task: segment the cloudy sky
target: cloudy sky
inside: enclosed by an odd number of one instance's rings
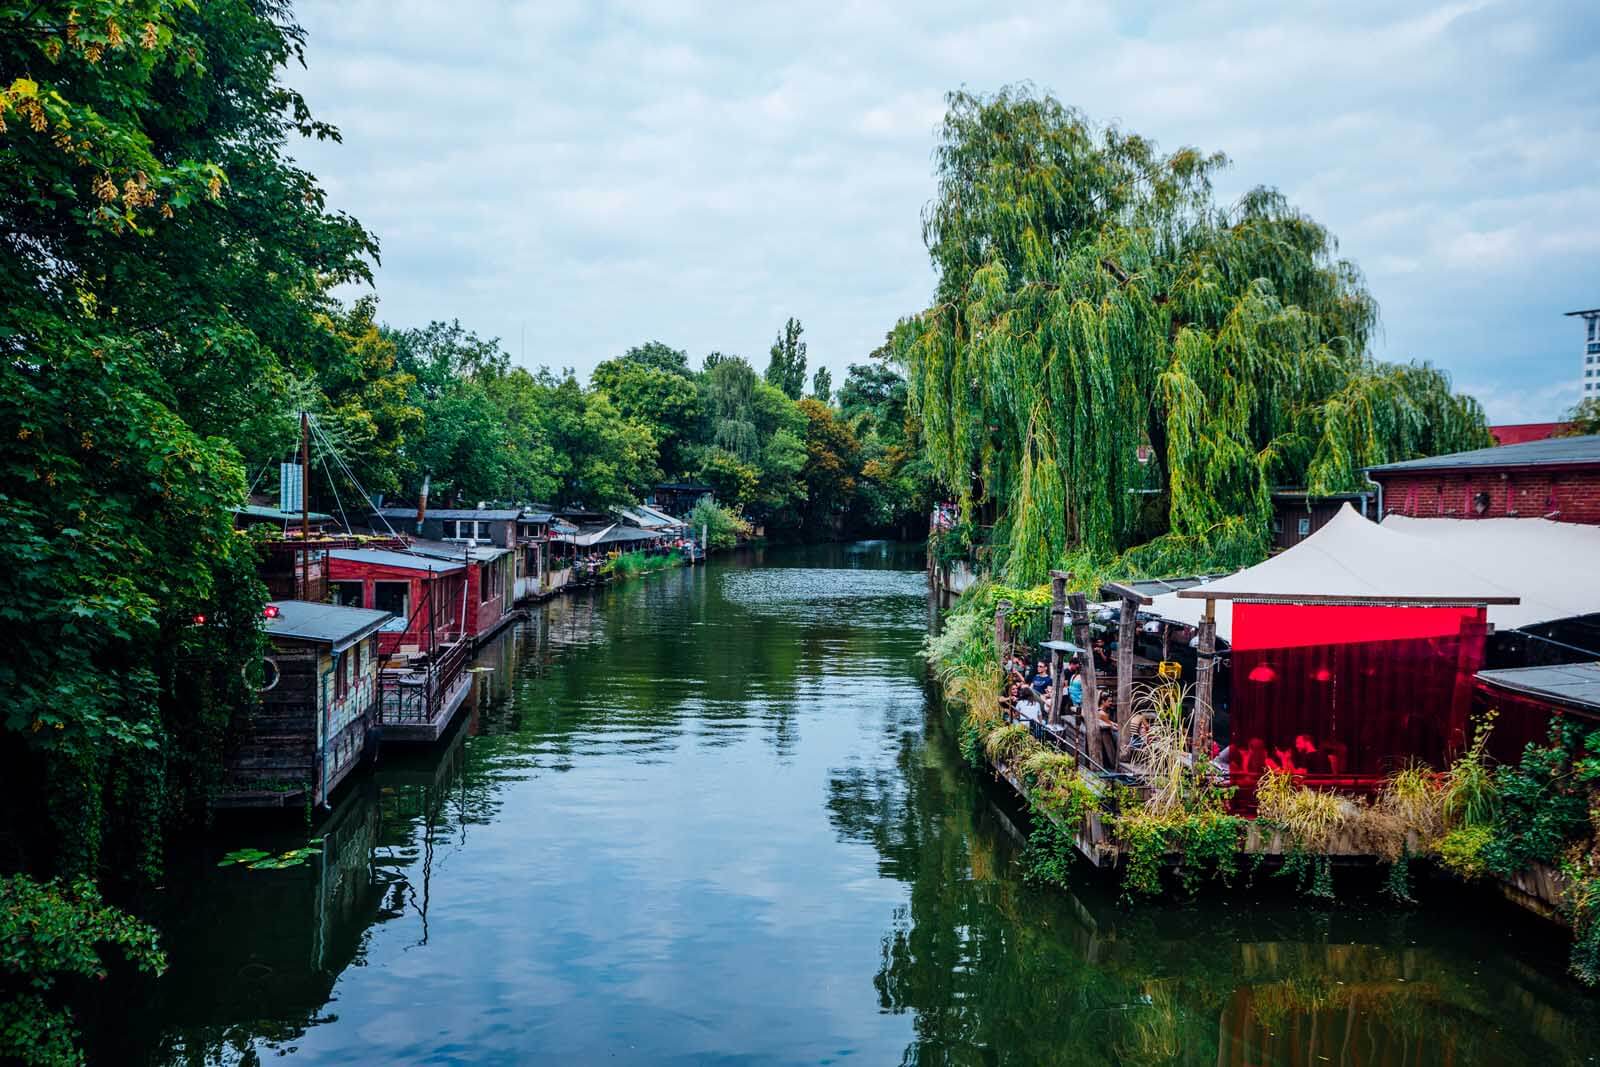
[[[1029,81],[1089,113],[1159,141],[1228,152],[1234,163],[1220,190],[1229,199],[1254,184],[1273,184],[1339,236],[1343,253],[1360,263],[1384,313],[1379,356],[1433,361],[1483,400],[1496,422],[1550,419],[1578,399],[1584,338],[1568,309],[1600,307],[1600,5],[1590,0],[1462,3],[1073,0],[1012,4],[684,3],[300,0],[297,17],[310,33],[309,69],[292,74],[320,117],[342,127],[343,145],[300,145],[296,154],[383,242],[378,288],[384,318],[402,326],[455,317],[528,363],[587,370],[636,343],[657,338],[699,357],[712,350],[744,354],[760,369],[777,328],[790,314],[803,320],[813,365],[860,362],[898,318],[925,305],[933,285],[918,214],[932,194],[931,151],[946,92]]]

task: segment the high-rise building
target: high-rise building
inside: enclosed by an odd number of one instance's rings
[[[1582,398],[1587,399],[1600,395],[1600,308],[1567,312],[1568,316],[1581,317],[1585,323],[1585,341],[1581,375],[1582,391]]]

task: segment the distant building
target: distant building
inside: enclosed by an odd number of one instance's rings
[[[1538,423],[1508,424],[1488,427],[1497,445],[1512,445],[1548,439],[1557,436],[1570,427],[1571,423],[1559,422],[1544,422]]]
[[[1277,552],[1294,546],[1321,528],[1348,504],[1355,508],[1362,516],[1376,521],[1374,493],[1366,492],[1314,496],[1304,490],[1292,489],[1277,489],[1271,495],[1273,510],[1271,550]]]
[[[1465,518],[1544,517],[1567,523],[1600,524],[1600,435],[1552,438],[1383,465],[1369,469],[1368,476],[1382,487],[1379,498],[1381,515],[1401,515],[1419,518]]]
[[[1600,393],[1600,308],[1567,312],[1568,317],[1581,317],[1585,324],[1585,340],[1580,378],[1583,398],[1587,399]]]

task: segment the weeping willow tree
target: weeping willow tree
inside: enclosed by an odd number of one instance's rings
[[[939,279],[933,306],[898,325],[894,338],[937,475],[968,511],[994,505],[996,561],[1011,584],[1029,584],[1075,551],[1104,561],[1120,553],[1128,570],[1170,570],[1251,563],[1265,554],[1272,486],[1289,483],[1323,493],[1361,488],[1363,466],[1491,444],[1476,401],[1452,394],[1446,375],[1424,364],[1394,365],[1374,360],[1367,349],[1378,311],[1355,265],[1338,257],[1335,238],[1271,189],[1255,189],[1230,207],[1216,204],[1211,183],[1226,157],[1186,148],[1165,154],[1137,134],[1094,126],[1080,113],[1029,89],[1008,89],[990,97],[952,93],[935,155],[939,189],[923,215],[924,237]]]

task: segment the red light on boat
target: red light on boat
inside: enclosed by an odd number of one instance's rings
[[[264,607],[263,615],[265,618],[272,619],[279,617],[279,609],[277,605],[269,604]]]
[[[1247,676],[1250,681],[1260,683],[1270,683],[1277,679],[1277,672],[1270,666],[1266,664],[1259,664],[1251,669]]]
[[[1324,683],[1329,681],[1332,676],[1331,671],[1324,667],[1315,671],[1313,675],[1314,680]]]
[[[206,615],[199,613],[194,615],[192,620],[195,625],[202,625],[206,623],[207,619]]]

